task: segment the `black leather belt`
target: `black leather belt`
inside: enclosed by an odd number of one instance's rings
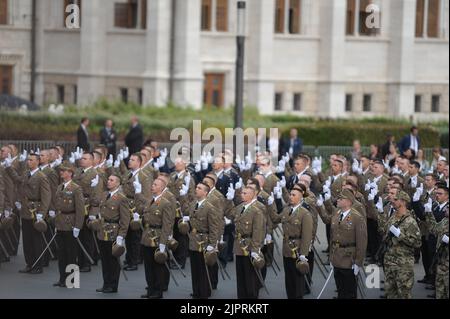
[[[149,228],[160,229],[163,227],[160,225],[152,225],[146,224],[146,228]]]
[[[112,223],[117,224],[119,223],[119,220],[104,219],[104,222],[108,223]]]
[[[342,244],[338,242],[332,242],[332,245],[339,248],[343,248],[356,247],[356,243]]]

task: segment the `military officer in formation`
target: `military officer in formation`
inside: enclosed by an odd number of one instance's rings
[[[102,264],[103,286],[96,291],[103,293],[117,293],[121,267],[120,258],[125,253],[126,270],[136,270],[142,258],[147,286],[143,298],[159,299],[169,287],[171,271],[184,267],[188,257],[191,265],[192,298],[210,298],[218,288],[219,272],[226,271],[228,261],[235,261],[237,298],[258,298],[261,288],[266,289],[267,268],[274,268],[278,254],[283,257],[286,297],[302,298],[311,291],[313,267],[329,271],[315,248],[320,218],[326,226],[329,243],[329,264],[332,268],[339,298],[356,298],[364,263],[377,263],[384,268],[386,298],[410,298],[413,284],[413,268],[415,256],[421,250],[426,276],[422,281],[436,290],[436,298],[448,298],[448,161],[440,157],[435,171],[422,173],[419,162],[400,156],[390,164],[364,155],[352,162],[340,154],[331,154],[326,172],[321,157],[312,158],[303,152],[292,158],[288,152],[277,163],[271,152],[248,153],[244,159],[234,158],[229,150],[215,156],[204,154],[190,164],[183,151],[171,162],[166,159],[167,151],[156,149],[154,145],[144,147],[139,153],[129,154],[127,149],[122,149],[115,158],[106,156],[108,151],[100,144],[91,154],[80,149],[71,151],[67,162],[63,162],[64,150],[56,147],[40,151],[19,153],[14,144],[1,147],[0,189],[0,261],[14,255],[22,231],[26,267],[22,272],[40,274],[55,250],[54,237],[58,245],[57,254],[60,274],[56,286],[65,287],[67,275],[66,269],[69,264],[78,264],[81,271],[89,271],[99,258]],[[274,249],[279,242],[284,245],[280,252]],[[22,222],[15,218],[19,213]]]

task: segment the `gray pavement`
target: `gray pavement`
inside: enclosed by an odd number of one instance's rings
[[[17,272],[24,267],[23,249],[19,247],[19,255],[11,258],[11,262],[0,264],[0,299],[17,298],[70,299],[128,299],[139,298],[141,294],[145,293],[144,289],[146,285],[144,274],[143,265],[139,265],[138,271],[127,272],[128,281],[121,275],[118,294],[106,294],[96,293],[95,289],[102,286],[101,266],[93,266],[91,273],[81,273],[80,288],[76,289],[55,288],[51,285],[58,280],[58,269],[56,261],[52,261],[49,267],[44,269],[44,273],[39,275],[23,274]],[[176,287],[173,281],[170,282],[169,290],[164,294],[164,298],[177,299],[188,299],[191,292],[190,263],[188,259],[185,271],[187,278],[183,278],[179,271],[173,271],[180,286]],[[260,294],[260,299],[282,299],[286,298],[283,269],[276,277],[272,269],[268,269],[266,281],[266,285],[270,294],[261,289]],[[228,263],[227,270],[232,279],[223,281],[219,273],[219,280],[218,289],[213,291],[212,299],[236,299],[235,263]],[[413,298],[424,299],[433,291],[425,290],[425,285],[417,283],[417,280],[423,278],[424,273],[422,263],[415,264],[415,282],[413,290]],[[326,281],[316,268],[313,275],[312,294],[306,295],[305,299],[316,299]],[[321,252],[326,248],[325,225],[320,220],[318,235],[321,245],[316,241],[315,247],[323,260],[327,260],[327,255]],[[320,299],[329,299],[336,296],[334,278],[331,279]],[[366,298],[377,299],[383,292],[375,288],[365,290]],[[283,265],[281,256],[275,250],[275,257],[282,269]],[[280,237],[276,239],[281,247]]]

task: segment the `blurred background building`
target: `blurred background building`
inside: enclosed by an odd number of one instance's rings
[[[55,103],[84,105],[102,97],[134,102],[144,105],[165,105],[170,102],[179,105],[200,108],[204,105],[228,107],[234,103],[236,46],[236,0],[34,0],[10,0],[0,0],[0,93],[9,94],[32,100],[41,105]],[[257,106],[262,114],[292,114],[328,117],[352,117],[373,116],[404,117],[418,119],[449,119],[449,0],[247,0],[247,23],[244,104]],[[70,3],[80,6],[80,28],[67,28],[66,19],[72,12],[64,10]],[[379,9],[379,28],[369,28],[365,21],[371,13],[365,10],[372,3]]]

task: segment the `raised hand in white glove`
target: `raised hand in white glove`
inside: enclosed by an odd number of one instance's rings
[[[189,186],[185,184],[182,184],[179,194],[181,195],[179,196],[186,196],[188,192],[189,188]]]
[[[190,216],[184,216],[182,217],[183,221],[184,222],[188,222],[190,220]]]
[[[133,220],[135,221],[139,221],[140,219],[140,215],[138,213],[134,212],[133,215]]]
[[[432,201],[431,197],[430,197],[427,202],[424,206],[425,213],[431,213],[432,211]]]
[[[286,163],[282,158],[279,162],[279,163],[276,169],[277,173],[281,173],[285,171],[285,167]]]
[[[391,225],[391,228],[390,226],[389,230],[394,236],[399,237],[401,233],[401,232],[399,228],[394,226],[395,225]]]
[[[299,257],[300,261],[304,262],[308,262],[308,260],[304,255],[300,255]]]
[[[227,191],[226,196],[228,200],[233,200],[235,195],[235,191],[233,187],[233,185],[231,182]]]
[[[36,215],[36,220],[38,221],[42,221],[43,219],[43,215],[39,213],[37,214]]]
[[[207,161],[208,163],[212,163],[214,158],[213,157],[211,151],[208,151],[207,155],[206,156]]]
[[[326,184],[324,184],[322,189],[323,193],[326,193],[330,191],[330,189],[328,185]]]
[[[97,174],[91,181],[91,187],[96,187],[98,185],[99,181],[99,175]]]
[[[57,213],[53,210],[49,210],[49,216],[52,218],[54,218],[56,214]]]
[[[214,250],[214,247],[210,245],[209,244],[206,248],[206,252],[207,250],[209,252]]]
[[[268,197],[267,202],[268,205],[272,205],[274,201],[274,194],[275,193],[271,192],[271,195]]]
[[[321,156],[319,157],[314,157],[314,158],[311,165],[312,165],[313,168],[316,169],[317,172],[321,172],[322,162],[322,158]]]
[[[382,160],[383,166],[384,164],[385,169],[389,171],[390,169],[389,162],[388,161]]]
[[[120,164],[121,160],[119,156],[118,156],[114,162],[114,168],[119,168],[120,166]]]
[[[8,155],[4,160],[5,167],[10,167],[12,164],[13,160],[10,153],[9,155],[8,153]]]
[[[112,167],[114,162],[113,157],[113,156],[114,155],[110,154],[108,159],[105,164],[106,164],[107,169],[108,168]]]
[[[166,245],[164,244],[159,244],[159,250],[162,252],[164,252],[166,247]]]
[[[324,200],[323,196],[321,195],[323,194],[320,194],[316,202],[316,205],[319,207],[323,206]]]
[[[198,160],[195,165],[195,171],[196,173],[200,172],[202,167],[201,166],[201,162],[202,161]]]
[[[264,244],[268,244],[272,242],[272,236],[270,234],[266,234],[264,241]]]
[[[190,182],[190,176],[189,174],[185,176],[184,179],[184,184],[188,186],[189,188]]]
[[[353,159],[352,167],[352,171],[355,173],[360,174],[359,169],[359,164],[357,159]]]
[[[280,183],[280,187],[282,188],[286,187],[286,179],[284,175],[283,175],[279,183]]]
[[[273,193],[274,193],[276,198],[279,199],[281,198],[282,194],[282,189],[279,182],[278,181],[275,187],[274,186]]]
[[[21,210],[22,206],[20,202],[16,201],[15,204],[16,208],[19,210]]]
[[[369,179],[365,185],[365,189],[364,187],[365,191],[369,191],[371,188],[371,183]]]
[[[116,239],[116,244],[120,246],[123,246],[123,242],[124,240],[122,236],[117,236]]]
[[[447,244],[449,243],[449,239],[448,235],[444,234],[442,238],[442,243],[443,241],[446,245]]]
[[[123,152],[123,158],[128,158],[129,156],[129,149],[130,148],[126,147]]]
[[[203,170],[207,170],[208,168],[208,164],[209,164],[206,156],[204,156],[201,162],[202,171]]]
[[[423,183],[421,183],[419,187],[417,187],[415,192],[413,196],[413,200],[414,202],[419,201],[421,196],[422,196],[424,190],[423,187]]]
[[[76,156],[75,153],[72,152],[70,157],[69,158],[69,162],[72,164],[74,164],[76,160]]]
[[[324,200],[327,201],[331,199],[331,192],[329,191],[325,193],[324,196]]]
[[[246,157],[245,155],[245,159],[246,163],[253,163],[252,156],[251,157],[251,153],[252,152],[248,151]]]
[[[96,219],[96,216],[94,215],[89,215],[88,218],[91,222],[92,221]]]
[[[380,196],[376,205],[374,206],[376,207],[378,212],[381,213],[385,212],[384,211],[383,206],[383,201],[381,197],[382,196]]]
[[[373,201],[375,197],[377,194],[377,193],[376,189],[373,188],[368,195],[368,199],[369,201]]]
[[[225,223],[227,225],[231,224],[233,222],[231,220],[226,217],[224,217]]]
[[[137,177],[133,182],[133,186],[135,191],[135,194],[140,194],[142,191],[142,185]]]
[[[11,215],[11,211],[7,210],[4,210],[4,214],[5,218],[7,218]],[[0,211],[0,215],[1,217],[1,213]]]
[[[162,149],[164,150],[160,150],[160,153],[162,157],[166,158],[168,153],[167,148]]]
[[[238,183],[237,181],[234,188],[236,189],[238,189],[242,188],[243,184],[243,181],[241,177],[240,177],[238,181]]]
[[[73,236],[74,238],[78,238],[80,231],[81,230],[77,228],[73,228]]]
[[[354,275],[357,276],[360,270],[360,267],[358,265],[354,264],[353,263],[352,267]]]
[[[161,156],[156,160],[158,161],[156,161],[159,167],[163,167],[165,164],[165,162],[166,158],[162,156]]]
[[[28,155],[27,150],[23,150],[22,154],[19,156],[19,161],[22,162],[23,162],[27,159]]]

